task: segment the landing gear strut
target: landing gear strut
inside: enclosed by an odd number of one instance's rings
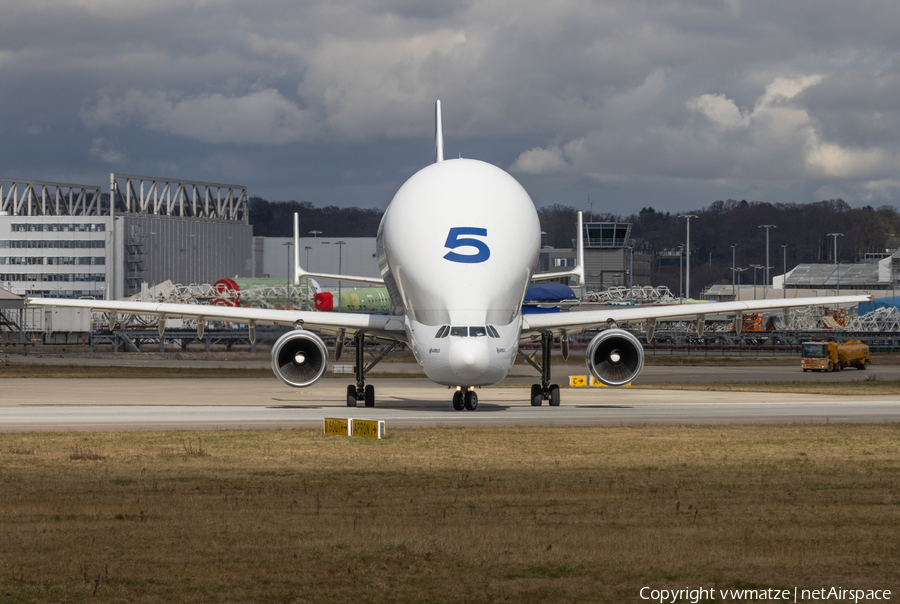
[[[356,356],[355,369],[356,385],[348,385],[347,390],[347,407],[356,407],[359,400],[363,401],[366,407],[375,407],[375,391],[374,386],[365,384],[365,375],[400,343],[397,341],[392,342],[390,346],[381,352],[369,365],[365,366],[363,345],[365,340],[365,332],[359,331],[354,334]]]
[[[541,365],[537,364],[532,356],[521,355],[526,361],[541,373],[541,384],[532,384],[530,401],[532,406],[541,406],[544,400],[549,401],[549,406],[559,406],[560,402],[560,390],[558,384],[550,384],[551,376],[551,353],[553,341],[552,333],[543,333],[541,336]]]

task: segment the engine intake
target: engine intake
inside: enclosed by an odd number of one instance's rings
[[[644,358],[643,348],[639,340],[631,333],[620,329],[607,329],[595,336],[587,346],[586,361],[587,367],[595,378],[607,386],[622,386],[630,382],[639,374],[642,369]]]
[[[327,348],[321,338],[310,332],[302,330],[296,330],[283,334],[273,345],[271,355],[272,367],[275,374],[287,384],[293,387],[306,387],[318,381],[323,375],[327,366],[328,358]]]

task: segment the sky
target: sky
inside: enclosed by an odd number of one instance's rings
[[[900,191],[900,4],[894,0],[848,2],[829,0],[620,0],[606,2],[509,0],[430,2],[423,0],[234,1],[226,0],[0,0],[0,173],[1,177],[97,185],[107,191],[110,172],[248,186],[249,195],[327,205],[385,208],[403,181],[434,160],[434,100],[442,99],[446,157],[478,158],[507,170],[523,184],[537,206],[556,203],[624,215],[649,207],[674,212],[702,208],[719,199],[802,203],[842,197],[852,206],[898,204]]]

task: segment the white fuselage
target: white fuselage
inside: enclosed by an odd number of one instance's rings
[[[408,340],[415,356],[428,377],[437,383],[454,386],[476,386],[493,384],[507,376],[517,353],[522,322],[521,307],[540,249],[540,224],[532,201],[520,184],[503,170],[481,161],[460,159],[437,162],[414,174],[395,195],[382,220],[377,237],[378,262],[396,312],[404,316]]]

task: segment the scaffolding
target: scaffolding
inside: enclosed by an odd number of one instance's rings
[[[582,298],[583,303],[623,303],[627,302],[643,304],[670,304],[678,300],[666,286],[635,286],[631,287],[619,286],[614,286],[601,291],[587,291]]]

